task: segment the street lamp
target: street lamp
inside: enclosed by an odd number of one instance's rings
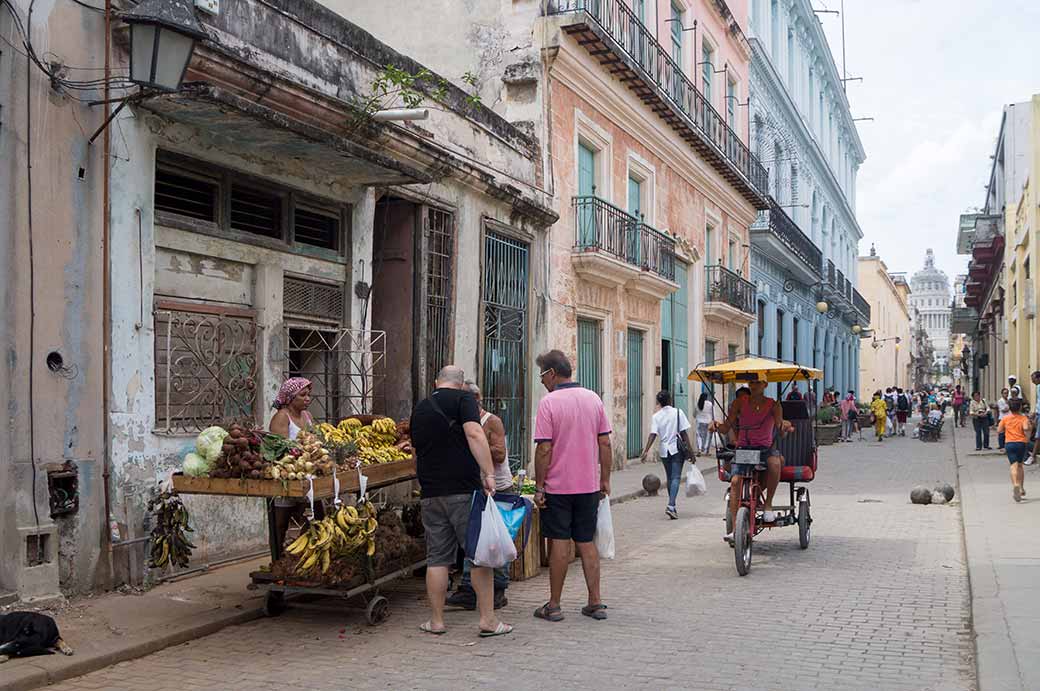
[[[143,0],[132,10],[121,15],[123,21],[130,26],[130,80],[142,88],[138,92],[118,99],[90,102],[91,106],[106,104],[118,100],[119,104],[109,115],[88,141],[88,145],[93,143],[122,109],[134,98],[140,98],[148,91],[176,92],[181,85],[197,41],[208,37],[195,15],[194,6],[187,0]]]
[[[131,11],[123,15],[123,21],[130,25],[130,79],[140,86],[165,91],[175,91],[179,89],[197,41],[207,37],[195,15],[193,6],[184,0],[144,0]]]
[[[816,303],[816,309],[818,313],[822,314],[826,314],[829,309],[829,304],[825,301],[821,300]]]
[[[854,324],[851,329],[852,333],[859,335],[862,330],[862,327],[858,324]]]

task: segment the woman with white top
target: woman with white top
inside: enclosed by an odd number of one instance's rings
[[[309,430],[314,424],[308,409],[312,401],[312,384],[308,379],[300,377],[292,377],[283,382],[272,406],[276,410],[268,427],[272,433],[294,440],[302,430]],[[276,539],[282,545],[292,519],[302,521],[306,500],[301,498],[283,497],[276,497],[272,500]],[[321,514],[320,501],[315,504],[316,514]]]
[[[1007,387],[1001,390],[1001,396],[996,405],[998,413],[998,419],[997,424],[1011,413],[1008,401],[1010,398],[1010,391]],[[1005,436],[1003,431],[998,431],[998,449],[1004,450],[1005,446]]]
[[[710,395],[707,391],[701,393],[698,401],[695,415],[697,444],[697,453],[702,454],[709,454],[712,434],[709,430],[709,425],[714,421],[715,417],[714,413],[715,407]]]
[[[680,437],[684,440],[687,448],[692,449],[687,431],[691,426],[684,412],[672,406],[672,396],[669,391],[663,390],[656,395],[657,409],[652,419],[649,438],[640,460],[644,462],[655,440],[659,440],[659,455],[665,466],[668,490],[668,503],[665,513],[673,520],[677,519],[676,502],[681,479],[684,460],[678,449],[678,441]]]

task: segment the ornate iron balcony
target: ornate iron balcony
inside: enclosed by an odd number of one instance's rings
[[[765,197],[768,191],[768,172],[664,48],[625,2],[618,0],[548,0],[545,15],[574,15],[574,23],[565,29],[572,34],[589,33],[580,42],[604,63],[610,63],[612,73],[633,78],[622,79],[636,94],[674,128],[684,127],[691,131],[683,136],[693,147],[703,154],[760,209],[766,209]],[[600,50],[594,43],[601,43],[607,50]]]
[[[863,296],[853,287],[853,295],[852,302],[855,309],[865,318],[867,323],[870,324],[871,313],[871,309],[869,304]]]
[[[722,302],[748,314],[756,315],[756,289],[754,284],[746,280],[736,273],[720,265],[706,266],[707,285],[706,290],[706,302]]]
[[[670,281],[675,281],[675,244],[674,240],[598,196],[575,196],[572,201],[576,219],[576,249],[601,251],[638,268],[652,272]]]
[[[752,230],[768,227],[768,231],[778,238],[790,252],[810,268],[818,276],[820,272],[822,263],[822,253],[812,240],[804,233],[790,216],[770,196],[768,213],[760,213],[759,220]],[[767,220],[766,224],[761,222]]]

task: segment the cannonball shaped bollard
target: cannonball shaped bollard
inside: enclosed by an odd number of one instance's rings
[[[662,482],[659,477],[651,473],[643,477],[642,486],[648,496],[656,496],[662,485]]]
[[[932,499],[932,493],[927,487],[917,486],[910,492],[910,499],[913,504],[930,504]]]
[[[941,492],[937,490],[933,490],[931,494],[931,503],[939,505],[946,504],[947,502],[945,495]]]
[[[952,501],[955,495],[955,490],[953,486],[948,483],[940,483],[935,486],[934,491],[941,493],[944,497],[946,502]]]

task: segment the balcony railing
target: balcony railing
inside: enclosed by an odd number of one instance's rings
[[[841,296],[847,300],[850,299],[846,291],[846,283],[844,275],[841,270],[836,270],[835,275],[835,281],[833,284],[836,290]]]
[[[835,273],[836,269],[834,264],[832,260],[826,260],[826,281],[829,286],[834,286],[836,278]]]
[[[865,298],[853,287],[852,299],[852,303],[854,307],[866,320],[869,325],[871,315],[871,309],[869,304]]]
[[[575,248],[579,250],[598,250],[632,265],[654,273],[670,281],[675,280],[675,242],[669,237],[619,208],[598,197],[588,195],[573,197],[572,204],[575,210],[576,226]]]
[[[628,59],[630,68],[656,87],[660,94],[682,114],[681,120],[698,134],[723,160],[728,162],[759,195],[766,196],[768,189],[768,172],[690,79],[628,5],[620,0],[548,0],[546,15],[557,15],[585,13]]]
[[[768,230],[777,237],[791,253],[797,257],[813,270],[818,276],[822,261],[822,253],[812,240],[800,229],[793,219],[770,197],[768,215]],[[753,228],[760,228],[761,219]],[[761,211],[760,218],[766,213]]]
[[[706,266],[707,285],[706,290],[706,302],[722,302],[748,314],[756,315],[756,292],[755,285],[734,272],[721,265]]]

